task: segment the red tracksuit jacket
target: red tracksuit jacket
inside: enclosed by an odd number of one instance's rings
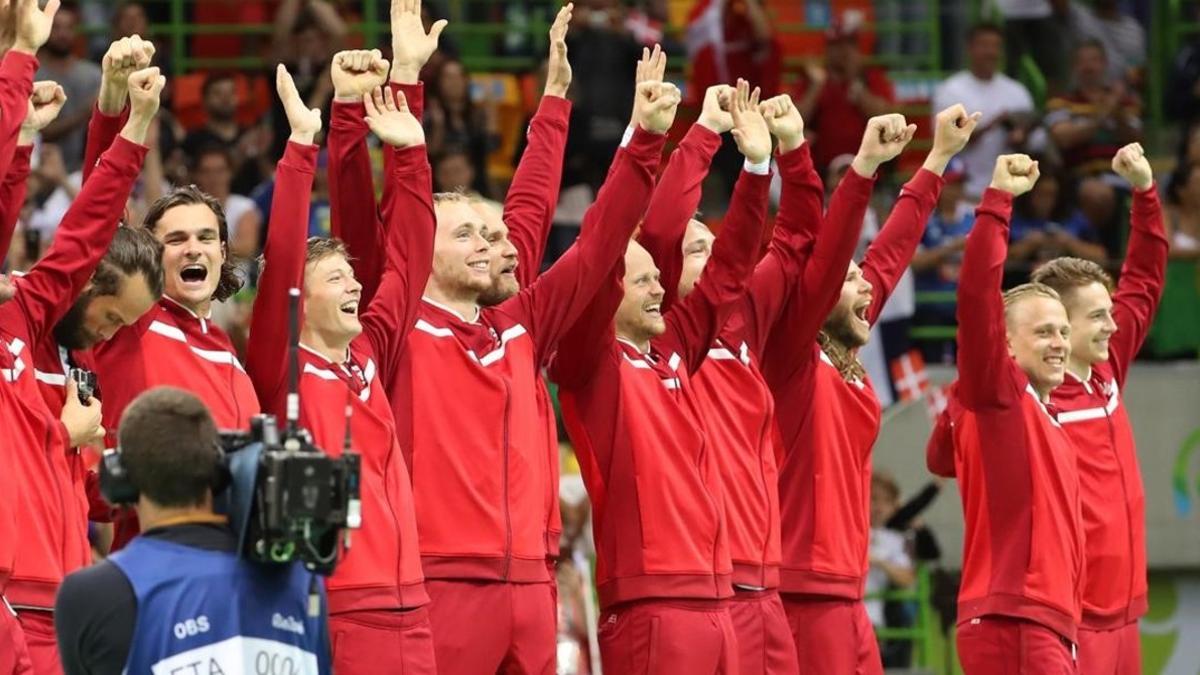
[[[777,459],[781,453],[775,419],[775,402],[759,369],[762,347],[803,267],[822,217],[823,189],[806,145],[776,158],[785,185],[776,228],[769,249],[751,276],[747,290],[710,347],[705,360],[691,380],[692,390],[702,410],[706,430],[722,477],[727,536],[733,565],[733,584],[749,588],[775,588],[779,585],[780,529]],[[681,243],[688,223],[700,200],[700,187],[713,155],[720,146],[720,136],[696,124],[678,146],[659,181],[638,238],[659,265],[665,292],[663,311],[674,306],[683,259]]]
[[[545,249],[545,243],[557,204],[571,105],[566,99],[544,95],[527,131],[527,146],[518,166],[505,199],[503,219],[509,228],[509,237],[518,252],[517,278],[522,288],[527,288],[537,279]],[[364,285],[364,302],[374,293],[383,265],[383,246],[377,238],[379,232],[370,161],[366,145],[367,129],[362,105],[334,102],[328,145],[330,156],[330,193],[333,235],[344,240],[357,259],[354,263],[357,277]],[[553,405],[544,383],[539,380],[537,413],[545,430],[543,441],[552,478],[546,485],[545,506],[547,524],[545,537],[548,561],[557,559],[562,526],[558,503],[559,448]],[[392,88],[405,94],[410,110],[419,120],[423,113],[423,84],[405,85],[390,83]],[[383,189],[385,205],[390,199],[390,187],[386,182]],[[385,154],[385,164],[390,161],[390,154]]]
[[[719,464],[700,401],[692,391],[691,374],[699,369],[719,331],[743,295],[760,243],[770,177],[743,172],[737,183],[723,234],[716,242],[713,257],[693,292],[665,316],[667,328],[646,353],[616,336],[613,317],[622,300],[624,265],[618,262],[607,285],[562,342],[550,371],[559,386],[564,419],[577,454],[592,503],[597,555],[597,584],[601,607],[644,598],[722,598],[732,596],[732,571]]]
[[[53,607],[54,593],[63,576],[91,561],[86,535],[87,503],[84,494],[74,486],[71,465],[79,451],[71,447],[64,427],[42,398],[33,366],[35,346],[53,341],[52,329],[77,297],[107,249],[146,152],[147,148],[119,138],[100,160],[94,179],[86,183],[67,213],[46,256],[23,277],[16,280],[17,296],[0,309],[0,333],[14,363],[5,375],[22,401],[23,424],[40,442],[33,446],[39,451],[16,457],[19,477],[16,501],[31,520],[27,538],[18,553],[8,596],[15,604],[46,608]]]
[[[763,372],[780,409],[788,411],[777,418],[784,450],[779,483],[783,532],[782,592],[861,599],[868,565],[871,450],[879,430],[881,409],[869,380],[847,382],[814,340],[821,326],[838,299],[846,268],[853,253],[873,183],[850,170],[832,197],[821,237],[815,243],[811,261],[766,346]],[[868,320],[874,323],[912,256],[943,185],[939,176],[922,169],[905,185],[879,236],[871,245],[860,268],[874,290]]]
[[[620,257],[648,201],[664,137],[639,130],[617,155],[608,181],[587,213],[577,245],[535,283],[501,305],[481,310],[476,317],[462,317],[425,299],[403,358],[399,377],[388,390],[413,479],[425,574],[429,578],[481,579],[520,582],[547,582],[548,525],[554,503],[547,496],[557,490],[557,477],[546,448],[548,428],[539,405],[541,393],[540,370],[566,330],[583,311]]]
[[[1085,538],[1086,567],[1082,625],[1095,631],[1117,628],[1141,617],[1147,610],[1145,522],[1145,499],[1132,428],[1120,395],[1132,360],[1146,338],[1162,292],[1168,251],[1158,194],[1153,186],[1144,191],[1135,191],[1128,251],[1113,299],[1113,316],[1119,330],[1110,339],[1110,360],[1094,366],[1086,382],[1068,373],[1064,383],[1053,391],[1050,398],[1059,412],[1058,419],[1078,450],[1079,482]]]
[[[426,604],[410,479],[382,382],[396,366],[432,263],[432,245],[435,222],[431,200],[431,177],[424,146],[401,150],[390,164],[393,195],[388,230],[392,264],[386,268],[370,305],[360,314],[364,332],[352,342],[347,359],[339,364],[304,346],[301,351],[300,424],[311,432],[315,443],[329,454],[339,457],[349,423],[352,447],[362,455],[363,524],[327,585],[331,612],[411,608]],[[286,408],[287,334],[278,328],[288,323],[288,288],[303,288],[309,201],[301,197],[311,192],[318,146],[289,144],[276,174],[278,200],[274,200],[263,269],[252,321],[247,367],[266,410],[282,418]],[[353,407],[349,421],[344,411],[347,404]]]
[[[977,211],[976,221],[967,241],[958,290],[958,319],[959,379],[955,391],[962,413],[953,423],[955,462],[966,525],[962,577],[958,598],[959,623],[992,613],[1035,621],[1074,641],[1081,612],[1080,596],[1084,570],[1084,534],[1081,518],[1076,448],[1049,408],[1043,404],[1022,371],[1008,353],[1001,287],[1008,240],[1012,198],[1010,194],[988,188]]]

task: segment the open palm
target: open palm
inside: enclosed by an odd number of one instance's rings
[[[364,94],[363,99],[367,114],[366,122],[371,129],[384,143],[399,148],[413,147],[426,143],[422,124],[410,113],[404,93],[376,88],[372,93]]]

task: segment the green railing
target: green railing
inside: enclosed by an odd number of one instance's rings
[[[914,607],[915,611],[913,624],[908,627],[875,627],[877,639],[891,641],[905,641],[913,643],[911,667],[932,669],[939,672],[943,665],[936,648],[940,641],[939,637],[940,625],[932,604],[932,583],[930,570],[927,566],[919,565],[916,570],[916,582],[911,588],[886,591],[867,595],[864,599],[908,603]]]

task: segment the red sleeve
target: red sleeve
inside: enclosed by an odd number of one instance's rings
[[[331,234],[345,243],[353,259],[352,264],[357,280],[362,284],[362,302],[365,307],[375,293],[382,276],[385,256],[382,231],[374,189],[372,168],[366,140],[370,129],[364,121],[366,114],[363,103],[334,102],[332,105],[330,127],[327,140],[328,156],[328,180],[331,220]]]
[[[938,200],[943,183],[942,177],[921,168],[902,188],[898,199],[878,235],[868,248],[861,266],[864,276],[873,286],[872,303],[867,314],[869,323],[874,324],[899,280],[907,269],[920,242],[931,213]]]
[[[390,381],[407,337],[415,322],[422,294],[431,271],[436,220],[432,199],[432,178],[425,145],[398,149],[388,182],[394,186],[394,202],[388,227],[387,264],[374,301],[367,306],[362,318],[364,330],[371,344],[385,382]]]
[[[956,395],[966,409],[977,411],[986,407],[1007,407],[1017,404],[1020,388],[1012,381],[1008,387],[999,379],[1013,372],[1012,360],[1008,353],[1003,302],[1001,291],[1005,264],[1013,197],[1006,192],[988,187],[976,212],[976,219],[966,241],[957,292],[958,348],[958,380]]]
[[[550,379],[563,388],[579,389],[587,385],[598,371],[603,359],[609,358],[616,354],[615,314],[623,298],[623,286],[624,266],[623,260],[618,260],[612,271],[605,279],[585,310],[561,338],[548,371]],[[570,247],[557,264],[562,264],[578,254],[576,247]]]
[[[955,405],[953,398],[953,385],[947,388],[946,395],[949,400],[946,408],[938,415],[926,447],[926,460],[928,470],[935,475],[953,479],[956,475],[956,468],[954,458],[953,429]]]
[[[876,178],[864,178],[851,168],[834,191],[818,238],[794,290],[768,339],[773,346],[766,367],[771,368],[775,381],[786,381],[814,356],[814,341],[828,314],[836,304],[859,237]]]
[[[684,360],[690,373],[695,373],[700,368],[714,339],[745,292],[748,279],[757,259],[767,207],[771,176],[752,174],[743,170],[736,184],[722,232],[716,239],[712,256],[694,290],[666,314],[667,332],[655,341],[676,350]]]
[[[522,288],[530,285],[538,278],[547,240],[558,200],[571,106],[567,99],[544,95],[527,131],[527,146],[514,175],[504,203],[504,221],[509,230],[509,237],[518,253],[517,279]]]
[[[389,82],[388,87],[394,92],[399,92],[404,94],[410,113],[419,121],[423,121],[424,103],[424,85],[420,82],[413,84],[404,84]],[[396,149],[386,145],[383,149],[384,176],[392,176],[394,168],[393,164],[396,154]],[[383,222],[387,221],[387,214],[390,208],[392,193],[392,186],[385,180],[382,191]],[[383,236],[379,240],[383,242]]]
[[[32,150],[32,145],[16,147],[7,173],[0,184],[0,219],[0,260],[4,260],[8,253],[15,230],[27,193],[27,182],[30,172],[30,162]]]
[[[747,336],[754,352],[761,357],[767,337],[781,314],[811,251],[813,241],[821,225],[824,190],[821,179],[812,162],[809,145],[805,143],[800,147],[776,158],[782,181],[782,189],[779,212],[766,255],[756,268],[751,278],[746,296],[748,309]]]
[[[1127,253],[1113,300],[1113,316],[1118,328],[1111,340],[1111,360],[1117,381],[1123,386],[1129,365],[1141,347],[1151,326],[1162,294],[1168,257],[1169,244],[1166,237],[1162,210],[1156,187],[1152,186],[1144,190],[1135,190],[1131,216],[1131,227]]]
[[[722,145],[721,136],[698,124],[694,124],[671,155],[654,191],[638,236],[638,241],[651,255],[659,269],[664,295],[662,309],[664,315],[673,307],[677,299],[683,261],[682,242],[686,235],[687,225],[697,211],[702,195],[702,184],[709,171],[713,157]]]
[[[120,114],[115,116],[106,115],[99,110],[98,105],[94,104],[87,132],[84,159],[82,167],[82,179],[84,183],[93,172],[101,155],[108,149],[119,134],[128,119],[130,110],[128,103]],[[158,124],[157,118],[153,123]]]
[[[143,337],[159,312],[157,305],[132,325],[119,329],[110,340],[99,342],[92,349],[103,414],[103,425],[106,430],[105,442],[107,447],[115,447],[117,443],[117,428],[125,407],[137,396],[147,389],[145,366],[147,360],[151,358],[144,351]]]
[[[250,338],[247,342],[246,369],[264,410],[281,410],[287,378],[289,343],[289,292],[291,288],[303,289],[307,234],[311,194],[319,146],[288,142],[283,156],[277,166],[267,239],[264,248],[264,266],[260,276],[250,324]]]
[[[35,57],[9,49],[0,62],[0,176],[7,176],[17,145],[20,127],[27,114],[29,97],[32,93],[34,73],[39,65]]]
[[[511,302],[517,303],[534,340],[538,363],[545,363],[563,333],[583,312],[622,256],[631,237],[646,208],[654,182],[654,175],[666,137],[639,129],[633,134],[628,146],[617,151],[613,169],[594,202],[584,215],[580,236],[572,248],[574,254],[562,258],[534,284],[517,295]]]
[[[16,297],[37,341],[48,334],[78,296],[109,247],[148,149],[120,137],[101,158],[95,174],[95,180],[85,183],[61,222],[48,252],[21,280],[21,291]]]

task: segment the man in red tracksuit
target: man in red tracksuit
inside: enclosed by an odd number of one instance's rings
[[[1001,673],[1061,674],[1076,673],[1075,648],[1084,568],[1084,533],[1081,518],[1076,448],[1050,406],[1050,392],[1062,383],[1071,348],[1070,323],[1056,291],[1034,282],[1000,293],[1009,236],[1008,227],[1013,197],[1031,189],[1038,176],[1037,164],[1022,154],[998,157],[991,187],[985,192],[965,248],[957,302],[959,374],[955,395],[961,407],[953,424],[955,464],[963,504],[965,531],[962,580],[958,596],[958,654],[966,675]]]
[[[727,92],[734,136],[746,162],[736,185],[722,235],[716,240],[712,261],[693,290],[670,311],[663,312],[664,291],[651,255],[637,243],[630,243],[623,263],[615,264],[610,281],[561,343],[549,373],[559,385],[564,419],[577,453],[592,505],[597,554],[597,588],[601,607],[600,648],[605,668],[622,673],[739,673],[739,650],[726,600],[733,595],[733,571],[727,531],[721,471],[714,440],[706,431],[705,409],[693,389],[692,376],[704,362],[725,321],[734,312],[758,257],[770,180],[770,133],[746,82],[740,80],[737,92]]]
[[[16,493],[16,477],[12,471],[2,471],[0,475],[0,507],[0,675],[18,675],[29,673],[32,667],[22,629],[5,595],[19,542],[16,520],[19,509],[11,496]],[[27,429],[21,426],[19,413],[20,403],[12,387],[5,378],[0,378],[0,427],[5,430],[8,453],[33,453],[43,439],[40,435],[24,433]],[[0,305],[11,299],[14,291],[12,284],[6,276],[0,274]],[[6,350],[0,348],[0,371],[10,372],[14,365],[12,355]],[[8,461],[7,453],[3,457]]]
[[[1079,485],[1085,536],[1085,571],[1082,595],[1083,613],[1078,635],[1080,673],[1084,675],[1125,675],[1141,671],[1138,619],[1147,611],[1145,500],[1133,432],[1121,395],[1131,363],[1148,333],[1162,292],[1168,252],[1162,212],[1149,163],[1137,143],[1122,148],[1113,159],[1112,168],[1134,187],[1128,252],[1114,294],[1111,276],[1092,261],[1059,257],[1036,270],[1031,278],[1058,291],[1071,321],[1071,353],[1065,380],[1050,396],[1060,423],[1078,450]]]
[[[571,105],[566,95],[572,77],[564,40],[571,16],[570,7],[562,8],[550,30],[550,49],[545,90],[527,133],[527,145],[507,193],[502,214],[486,202],[472,199],[472,204],[490,230],[492,286],[479,297],[481,306],[498,305],[535,281],[539,273],[547,239],[557,204]],[[331,161],[330,186],[334,235],[343,238],[355,259],[352,263],[364,288],[364,299],[372,295],[380,275],[385,247],[375,240],[379,228],[353,224],[375,222],[375,194],[370,188],[372,178],[359,93],[387,76],[386,63],[377,52],[347,52],[333,63],[335,94],[329,143]],[[393,61],[389,87],[404,94],[414,115],[420,120],[424,107],[424,89],[417,77],[436,44],[437,26],[427,36],[418,19],[419,5],[399,10],[393,17]],[[558,475],[559,448],[553,405],[544,384],[540,384],[538,411],[546,428],[545,449],[554,476]],[[547,563],[556,562],[561,531],[557,484],[546,485]],[[391,187],[384,185],[385,201]]]
[[[420,123],[402,106],[397,110],[390,93],[377,90],[367,113],[372,129],[397,153],[390,163],[393,194],[388,219],[390,261],[372,301],[360,315],[361,285],[355,280],[343,243],[332,239],[311,239],[303,246],[317,152],[313,137],[320,128],[320,112],[306,109],[285,69],[279,66],[279,88],[293,133],[278,168],[270,229],[253,317],[247,367],[267,411],[283,416],[286,406],[287,334],[278,327],[287,324],[289,289],[305,289],[300,351],[300,424],[312,433],[314,443],[330,454],[340,455],[349,424],[352,449],[362,454],[363,529],[354,535],[354,547],[344,551],[335,574],[328,580],[330,627],[335,670],[352,674],[374,672],[382,662],[404,673],[436,673],[414,512],[410,479],[398,441],[390,405],[381,384],[396,367],[430,268],[434,225],[430,172]]]
[[[770,249],[751,277],[745,293],[713,343],[691,382],[723,481],[725,523],[733,569],[734,598],[729,610],[737,639],[740,673],[795,673],[799,665],[779,595],[780,533],[776,458],[778,454],[774,401],[758,368],[762,344],[778,315],[811,247],[812,234],[821,221],[822,183],[813,166],[803,134],[803,121],[788,96],[763,102],[762,110],[771,133],[779,139],[777,163],[784,182],[780,210]],[[732,119],[718,101],[733,88],[720,86],[707,91],[701,116],[673,154],[658,183],[638,240],[650,253],[662,275],[662,310],[669,312],[678,299],[690,294],[708,262],[714,237],[704,225],[691,219],[700,201],[700,185],[721,142],[720,134],[732,129]]]
[[[891,291],[907,267],[941,187],[941,174],[950,158],[965,145],[977,120],[958,105],[939,113],[934,145],[921,170],[907,183],[880,234],[868,250],[861,268],[851,261],[875,171],[903,149],[914,130],[899,116],[884,116],[870,121],[857,157],[839,190],[853,189],[861,206],[854,219],[825,218],[825,234],[819,238],[803,275],[765,347],[762,371],[780,409],[790,411],[778,419],[783,448],[779,485],[782,531],[781,593],[803,673],[878,673],[882,668],[873,630],[861,601],[868,569],[870,456],[880,423],[880,405],[856,355]]]
[[[83,289],[107,249],[147,151],[142,144],[158,109],[159,95],[166,81],[154,68],[139,71],[129,78],[132,112],[119,138],[100,160],[93,179],[86,184],[67,213],[46,256],[18,281],[14,300],[0,310],[0,336],[14,363],[3,374],[21,401],[22,425],[36,433],[36,450],[13,458],[19,480],[14,496],[23,516],[31,521],[17,554],[6,597],[18,610],[36,673],[59,673],[52,612],[54,594],[64,575],[90,562],[83,497],[74,485],[68,450],[102,439],[102,430],[98,425],[99,405],[95,400],[85,407],[73,396],[74,386],[68,389],[68,402],[61,412],[63,423],[41,397],[34,365],[36,347],[53,339],[53,329]]]

